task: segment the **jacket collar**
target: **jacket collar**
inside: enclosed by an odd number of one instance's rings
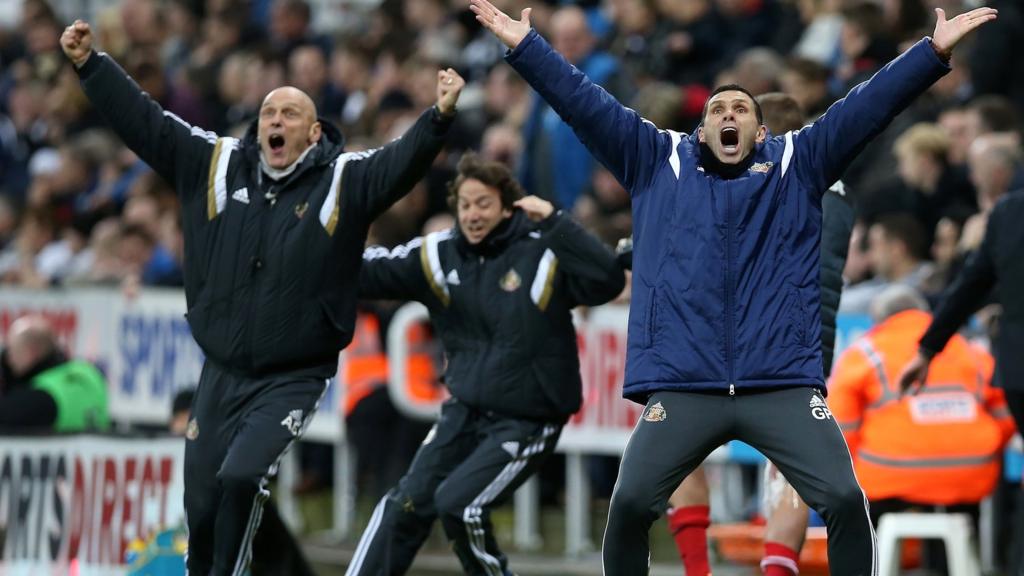
[[[496,256],[506,250],[508,246],[529,233],[535,228],[532,221],[526,217],[522,210],[515,209],[510,217],[505,219],[496,227],[478,244],[470,244],[465,238],[459,226],[455,226],[454,231],[456,246],[461,253],[465,255],[471,254],[488,257]]]
[[[322,136],[317,145],[312,147],[305,152],[305,157],[300,160],[292,172],[276,182],[282,184],[295,179],[312,167],[329,165],[344,150],[345,138],[341,131],[329,121],[323,118],[318,118],[322,128]],[[258,170],[261,179],[263,175],[260,165],[260,149],[257,137],[258,119],[251,122],[242,140],[242,151],[245,158]]]

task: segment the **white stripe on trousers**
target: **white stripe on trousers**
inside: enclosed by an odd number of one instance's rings
[[[312,420],[330,384],[330,380],[324,380],[324,388],[311,410],[306,414],[299,431],[288,443],[261,478],[259,488],[254,498],[249,520],[232,574],[232,576],[242,576],[247,568],[252,555],[252,541],[262,518],[264,502],[269,499],[270,493],[266,488],[268,477],[276,473],[281,460],[297,439],[301,437]]]
[[[526,448],[521,454],[512,459],[490,484],[464,509],[462,519],[466,527],[470,548],[488,574],[502,576],[500,561],[486,551],[485,533],[482,519],[483,507],[491,503],[512,481],[526,465],[530,457],[543,451],[547,441],[556,431],[556,427],[548,425],[544,427],[540,439]]]
[[[344,576],[357,576],[361,568],[371,544],[380,526],[388,496],[386,494],[379,502],[374,510],[367,526],[357,546],[355,553],[349,566]]]
[[[877,537],[871,520],[869,508],[869,502],[861,487],[861,492],[863,500],[866,519],[870,532],[872,551],[872,563],[871,576],[878,576],[879,572],[879,554],[877,544]],[[846,448],[848,458],[850,459],[850,465],[859,489],[860,483],[856,476],[856,473],[851,454],[845,440],[845,436],[843,436],[843,443]],[[842,430],[838,423],[834,418],[830,418],[837,428],[841,436]]]

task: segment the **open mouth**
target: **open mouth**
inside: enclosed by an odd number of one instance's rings
[[[738,149],[739,141],[739,137],[738,130],[734,127],[726,127],[721,130],[720,139],[724,150],[728,152],[734,152]]]
[[[268,143],[272,151],[278,151],[282,149],[285,145],[285,139],[282,135],[278,134],[274,134],[268,137]]]

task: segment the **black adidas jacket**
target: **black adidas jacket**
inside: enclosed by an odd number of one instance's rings
[[[557,213],[536,225],[517,209],[511,218],[501,223],[480,245],[470,245],[456,229],[433,233],[391,250],[372,246],[365,252],[360,284],[360,297],[417,300],[427,305],[435,331],[440,335],[447,357],[445,380],[452,395],[469,406],[507,416],[548,421],[563,421],[581,407],[581,384],[576,336],[570,312],[575,306],[605,304],[621,292],[625,282],[624,273],[612,252],[567,216]]]
[[[342,133],[323,120],[323,137],[291,175],[275,182],[261,173],[255,122],[242,140],[222,137],[190,125],[159,107],[111,58],[95,52],[78,71],[84,91],[126,144],[177,190],[182,203],[185,244],[185,286],[190,330],[208,358],[228,369],[248,376],[297,371],[327,377],[336,371],[337,353],[350,342],[354,325],[358,273],[369,223],[421,179],[440,149],[450,124],[433,109],[426,111],[402,138],[371,152],[343,153]]]

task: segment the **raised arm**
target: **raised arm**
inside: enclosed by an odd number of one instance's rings
[[[218,141],[217,135],[191,126],[173,114],[165,111],[141,89],[112,58],[92,50],[92,36],[89,24],[77,20],[64,30],[60,40],[62,48],[77,70],[84,91],[92,103],[129,148],[183,195],[205,190],[205,187],[190,185],[209,174],[211,156]]]
[[[508,62],[574,130],[580,140],[603,165],[608,168],[631,194],[638,194],[649,184],[657,166],[669,158],[672,147],[680,141],[667,132],[661,131],[634,111],[625,107],[601,87],[593,83],[580,71],[571,65],[544,40],[530,25],[529,16],[531,9],[524,9],[520,21],[513,20],[486,0],[471,0],[470,8],[484,27],[492,31],[510,50],[505,57]]]
[[[378,149],[361,153],[350,154],[343,177],[347,182],[343,185],[348,199],[363,207],[370,218],[374,218],[411,190],[418,181],[423,178],[441,149],[456,112],[456,103],[465,82],[453,69],[438,71],[437,104],[423,113],[412,127],[399,138]]]
[[[806,180],[810,189],[823,191],[841,176],[846,167],[868,142],[888,126],[892,119],[937,80],[949,71],[949,58],[954,47],[967,33],[996,17],[996,10],[989,8],[978,8],[947,21],[942,9],[936,9],[937,20],[933,36],[922,40],[881,69],[870,79],[853,88],[846,97],[833,104],[823,116],[809,126],[786,135],[787,143],[783,164],[784,171],[791,159],[797,169],[797,176]]]
[[[564,280],[569,299],[573,304],[595,306],[609,302],[621,293],[625,285],[624,271],[615,254],[598,239],[584,229],[569,216],[561,211],[555,212],[550,203],[535,196],[529,196],[516,201],[515,206],[525,211],[528,217],[541,223],[542,238],[547,244],[556,263],[553,274],[560,274]]]
[[[359,276],[359,298],[366,299],[411,300],[421,302],[430,307],[438,304],[447,305],[449,300],[446,281],[442,273],[437,249],[439,242],[448,237],[448,230],[417,238],[391,250],[378,246],[371,246],[364,251],[362,266]]]

